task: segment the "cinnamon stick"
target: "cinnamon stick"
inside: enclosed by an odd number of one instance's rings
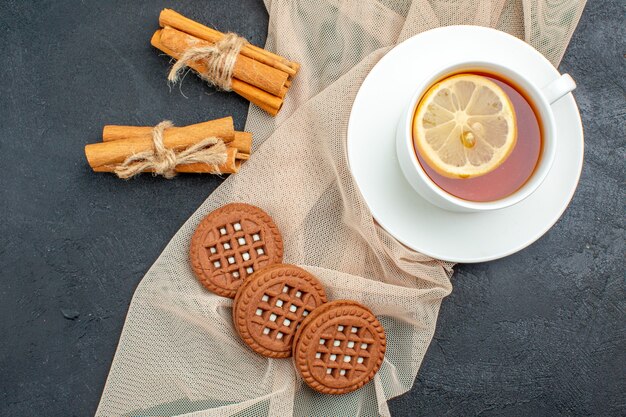
[[[274,116],[276,115],[282,106],[283,99],[236,78],[232,78],[232,90]],[[163,41],[162,36],[164,29],[160,29],[156,31],[151,40],[151,44],[158,49],[176,59],[179,59],[187,47],[187,39],[188,35],[174,29],[168,28],[169,35],[164,40],[168,42],[167,46]],[[199,73],[206,73],[208,68],[201,62],[196,61],[189,64],[190,67]]]
[[[219,165],[217,170],[213,169],[210,165],[199,163],[180,165],[175,168],[176,172],[185,173],[209,173],[216,174],[220,173],[225,174],[230,174],[237,173],[241,165],[241,160],[236,159],[238,152],[233,148],[227,148],[227,159],[226,163]]]
[[[205,26],[186,17],[170,9],[163,9],[160,14],[159,21],[161,27],[169,26],[176,29],[187,33],[200,39],[214,43],[218,42],[224,35],[220,32]],[[293,63],[282,57],[248,43],[242,47],[241,54],[245,56],[282,71],[288,74],[291,79],[298,71],[299,66],[293,67]]]
[[[179,165],[175,166],[175,172],[182,173],[195,173],[226,174],[230,174],[237,173],[241,165],[241,160],[237,160],[237,150],[233,148],[227,148],[227,161],[223,164],[219,165],[216,170],[213,166],[206,164],[198,163]],[[103,165],[92,168],[96,172],[115,172],[115,164],[111,164],[109,165]],[[108,142],[111,143],[115,143],[118,141]]]
[[[107,125],[103,127],[102,138],[103,142],[109,142],[117,140],[138,139],[151,140],[153,128],[151,127],[133,126]],[[247,132],[241,132],[235,131],[233,137],[224,140],[228,147],[237,149],[237,159],[247,160],[251,152],[252,138],[252,134]],[[205,133],[212,131],[211,122],[206,122],[182,127],[173,127],[166,130],[169,133],[177,131],[182,134],[191,135],[198,137],[205,135],[198,140],[201,140],[211,135]]]
[[[236,131],[234,136],[234,140],[226,145],[229,147],[237,148],[239,154],[244,154],[251,155],[252,145],[252,133],[246,132],[242,132]]]
[[[104,125],[102,133],[102,142],[108,142],[118,140],[142,138],[150,138],[154,127],[146,126],[135,126],[113,125]],[[173,127],[169,129],[178,129],[180,128]]]
[[[226,143],[231,142],[235,139],[235,132],[232,117],[224,118],[185,127],[165,129],[163,136],[163,143],[167,148],[177,150],[184,149],[208,137],[213,136],[222,138]],[[151,130],[149,135],[140,137],[132,137],[121,140],[112,140],[100,143],[85,145],[85,152],[89,165],[95,170],[103,166],[113,166],[122,162],[130,155],[152,149],[153,144],[151,136],[152,128],[147,128]],[[117,130],[119,135],[119,129],[106,129],[109,135]],[[232,148],[236,155],[237,149]]]

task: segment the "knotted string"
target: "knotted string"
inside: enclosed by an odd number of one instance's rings
[[[211,166],[215,172],[219,174],[218,165],[225,163],[227,158],[227,148],[222,139],[215,137],[209,137],[179,152],[166,148],[163,142],[163,136],[165,129],[172,127],[173,123],[167,120],[160,123],[153,128],[152,135],[153,149],[141,152],[130,156],[121,164],[116,167],[114,171],[119,178],[126,179],[148,170],[153,172],[153,175],[161,175],[168,179],[173,178],[176,174],[175,169],[177,165],[196,163],[204,163]]]
[[[176,83],[180,78],[181,72],[187,67],[190,62],[197,61],[203,61],[207,68],[207,72],[199,74],[203,79],[217,88],[226,91],[232,91],[232,79],[234,66],[242,46],[247,43],[246,39],[233,33],[227,33],[221,40],[212,45],[191,47],[185,51],[177,62],[173,65],[168,76],[169,82]]]

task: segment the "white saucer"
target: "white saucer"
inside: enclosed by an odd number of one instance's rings
[[[492,29],[474,26],[450,26],[432,30],[415,36],[398,45],[379,61],[366,78],[354,101],[348,126],[347,143],[349,165],[356,182],[374,217],[382,227],[406,246],[432,257],[449,261],[467,263],[489,261],[510,255],[533,243],[555,224],[569,203],[577,186],[582,167],[584,146],[582,125],[574,97],[569,94],[553,104],[558,136],[557,155],[549,175],[535,193],[515,206],[486,213],[454,213],[437,208],[421,198],[407,182],[400,169],[395,152],[395,135],[396,123],[419,81],[446,65],[461,61],[476,61],[487,60],[509,66],[525,74],[540,85],[546,85],[559,76],[558,72],[545,58],[526,43],[508,34]]]

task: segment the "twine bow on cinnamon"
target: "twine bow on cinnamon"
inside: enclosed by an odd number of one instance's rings
[[[247,42],[245,38],[239,36],[233,33],[226,33],[221,40],[212,45],[191,47],[185,51],[177,62],[172,67],[168,75],[168,80],[173,83],[179,81],[181,72],[191,63],[195,61],[203,61],[207,68],[206,72],[199,73],[200,77],[217,88],[226,91],[232,91],[232,86],[233,70],[241,49]]]
[[[154,176],[161,175],[168,179],[172,178],[176,175],[175,168],[179,165],[198,163],[203,163],[213,166],[216,171],[220,165],[226,162],[227,156],[227,148],[222,139],[215,137],[209,137],[179,152],[166,148],[163,143],[163,134],[166,129],[174,126],[172,122],[167,120],[160,123],[153,128],[152,135],[153,149],[129,156],[123,163],[115,167],[114,173],[120,178],[126,179],[134,176],[144,171],[152,171]]]

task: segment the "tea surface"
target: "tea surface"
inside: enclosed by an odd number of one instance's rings
[[[526,98],[516,89],[508,83],[489,74],[475,73],[489,79],[502,88],[509,98],[514,108],[517,121],[518,138],[515,147],[504,163],[490,173],[478,177],[467,179],[460,179],[444,177],[433,170],[423,159],[417,151],[416,154],[423,169],[435,184],[448,193],[465,200],[480,202],[496,201],[512,194],[522,187],[531,176],[539,160],[541,152],[541,130],[540,123],[532,106]]]

